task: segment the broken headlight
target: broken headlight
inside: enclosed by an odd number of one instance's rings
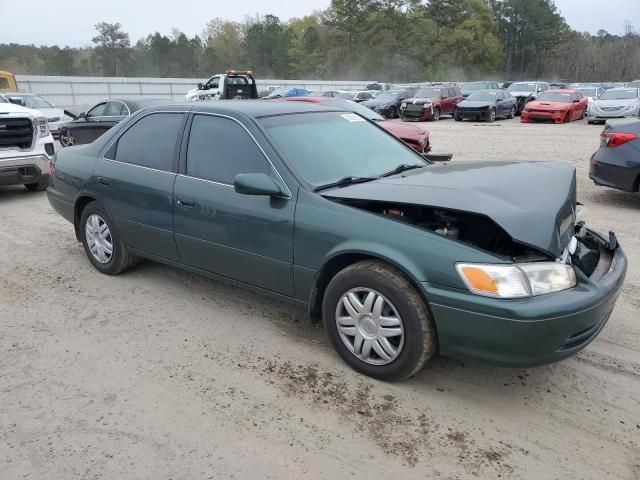
[[[471,292],[479,295],[500,298],[523,298],[561,291],[576,286],[576,274],[571,266],[566,264],[550,262],[535,262],[531,263],[507,264],[468,264],[460,263],[455,266],[459,275]]]

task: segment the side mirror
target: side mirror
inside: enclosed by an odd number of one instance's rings
[[[203,84],[202,83],[198,83],[197,85],[197,89],[200,90],[204,89],[203,88]]]
[[[578,103],[582,100],[578,99],[575,99],[574,98],[573,103]]]
[[[280,187],[275,183],[273,179],[266,174],[262,173],[250,173],[248,174],[238,174],[234,180],[234,189],[238,194],[269,196],[281,196],[283,193]]]
[[[76,118],[79,119],[86,118],[87,116],[85,112],[80,113]]]
[[[538,87],[537,90],[538,93],[543,91],[542,87]]]

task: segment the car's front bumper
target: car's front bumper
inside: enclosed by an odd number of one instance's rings
[[[485,120],[489,118],[490,109],[471,109],[467,110],[457,109],[454,116],[465,119],[480,120]]]
[[[625,110],[609,111],[609,112],[598,110],[593,110],[593,109],[587,112],[587,117],[590,122],[603,122],[614,119],[631,118],[638,116],[638,111],[634,110]]]
[[[569,357],[587,346],[600,332],[608,320],[618,296],[626,273],[627,259],[619,246],[606,258],[601,258],[599,267],[605,268],[603,277],[593,280],[579,274],[579,284],[572,289],[525,299],[505,300],[483,297],[463,291],[426,283],[421,283],[436,324],[440,350],[443,355],[464,359],[475,359],[510,367],[529,367],[547,364]]]
[[[29,155],[15,156],[0,158],[0,185],[17,185],[29,183],[34,183],[49,175],[49,157],[44,154],[35,154]]]
[[[552,112],[538,111],[532,112],[522,111],[521,116],[521,122],[525,123],[533,121],[543,121],[557,123],[562,123],[565,119],[567,115],[567,112],[556,113]]]

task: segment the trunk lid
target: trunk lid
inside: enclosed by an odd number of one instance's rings
[[[576,186],[575,167],[555,162],[460,162],[444,165],[434,165],[365,183],[335,188],[321,193],[327,198],[381,201],[442,208],[487,216],[503,228],[514,241],[536,248],[558,259],[574,234],[576,199]]]

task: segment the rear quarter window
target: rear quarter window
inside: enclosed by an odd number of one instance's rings
[[[115,151],[114,159],[121,162],[171,172],[176,152],[177,141],[184,117],[183,113],[155,113],[143,117],[132,126],[118,139]]]

